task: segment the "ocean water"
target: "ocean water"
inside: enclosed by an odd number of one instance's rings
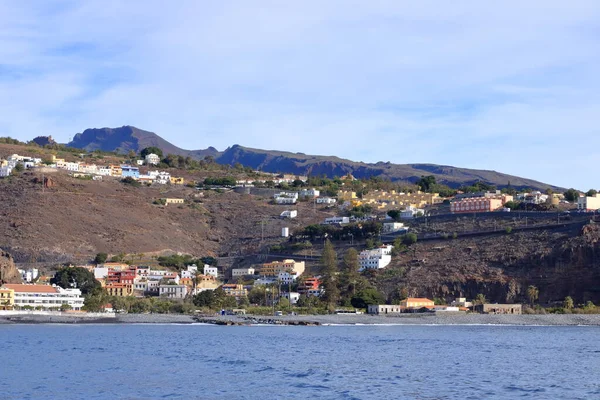
[[[600,399],[600,327],[430,326],[332,326],[310,327],[269,326],[229,327],[198,325],[0,325],[0,399],[376,399]]]

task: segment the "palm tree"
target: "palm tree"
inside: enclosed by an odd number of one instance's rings
[[[531,306],[533,306],[534,302],[539,298],[539,290],[536,286],[532,285],[530,285],[527,290],[527,295],[530,301]]]
[[[480,293],[476,295],[476,297],[474,302],[479,305],[482,305],[486,303],[487,301],[487,300],[484,294]]]

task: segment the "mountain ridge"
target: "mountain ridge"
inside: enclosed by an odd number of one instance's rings
[[[75,135],[69,146],[90,151],[96,150],[113,151],[124,153],[131,151],[138,153],[144,148],[152,146],[160,148],[164,154],[171,154],[198,159],[212,157],[218,164],[234,165],[238,163],[248,167],[266,172],[305,175],[324,175],[330,178],[351,174],[357,178],[379,177],[399,182],[414,183],[424,175],[433,175],[438,183],[442,183],[454,188],[479,182],[483,182],[500,187],[511,186],[518,189],[522,188],[563,190],[563,188],[530,179],[489,170],[474,169],[428,163],[398,164],[387,162],[368,163],[349,160],[335,156],[317,155],[309,155],[299,152],[295,153],[287,151],[258,149],[234,144],[221,152],[213,147],[197,150],[186,150],[174,145],[155,133],[130,126],[125,126],[118,128],[91,128]]]

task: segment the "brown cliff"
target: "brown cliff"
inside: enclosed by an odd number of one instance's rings
[[[0,249],[0,284],[9,283],[20,283],[22,282],[20,274],[17,269],[14,263],[12,256],[8,253]]]

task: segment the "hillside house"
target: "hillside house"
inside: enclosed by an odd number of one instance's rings
[[[160,163],[160,158],[157,154],[151,153],[149,154],[147,154],[145,158],[145,163],[148,165],[156,165]]]
[[[134,295],[134,283],[107,283],[104,288],[109,296],[126,297]]]
[[[578,197],[577,202],[577,210],[594,211],[600,209],[600,195],[598,194],[592,196],[582,196]]]
[[[326,218],[323,223],[325,225],[345,224],[349,224],[350,222],[350,218],[348,217],[329,217],[331,218]]]
[[[331,205],[336,203],[338,201],[334,198],[328,197],[319,197],[316,199],[316,203],[319,204],[324,204]]]
[[[368,269],[380,269],[385,267],[390,264],[391,260],[391,253],[394,246],[388,245],[383,245],[376,249],[369,250],[365,250],[360,253],[358,259],[361,271]]]
[[[158,285],[159,292],[159,296],[172,299],[184,299],[186,296],[188,291],[186,285],[172,285],[167,284],[167,285]]]
[[[111,174],[110,175],[114,177],[121,177],[122,173],[121,167],[116,165],[110,165]]]
[[[5,166],[1,166],[0,169],[0,177],[7,177],[11,175],[13,168],[12,166],[7,165]]]
[[[156,183],[165,185],[170,183],[170,179],[171,179],[170,173],[160,171],[162,172],[156,172],[155,178],[154,182]],[[149,175],[153,174],[149,171]]]
[[[204,267],[203,271],[204,275],[205,275],[214,276],[212,277],[218,278],[218,271],[217,267],[213,267],[209,265],[205,264]]]
[[[453,213],[464,213],[487,212],[494,211],[503,206],[502,199],[496,198],[468,198],[455,201],[451,202],[450,207],[450,211]]]
[[[297,262],[292,259],[287,259],[282,261],[275,261],[268,263],[261,264],[260,273],[261,276],[272,277],[277,277],[280,272],[285,272],[294,273],[300,275],[304,272],[305,268],[305,261]]]
[[[174,185],[183,185],[184,183],[184,178],[180,177],[170,177],[169,182]]]
[[[299,194],[299,197],[306,198],[315,198],[320,196],[320,191],[314,188],[310,189],[302,189]]]
[[[297,210],[285,210],[280,214],[280,218],[290,218],[290,219],[298,217],[297,216]]]
[[[184,199],[174,198],[162,198],[161,200],[163,201],[165,205],[172,204],[184,204]]]
[[[231,296],[236,298],[237,299],[238,299],[242,297],[247,296],[247,290],[243,285],[239,284],[225,284],[221,286],[221,287],[227,296]]]
[[[255,274],[255,269],[251,267],[247,268],[240,268],[232,269],[232,277],[235,278],[243,277],[247,276],[251,276]]]
[[[382,225],[382,233],[393,233],[403,231],[408,231],[408,228],[403,225],[405,224],[398,222],[384,222]]]
[[[138,179],[140,175],[139,168],[137,167],[132,166],[128,165],[122,165],[121,168],[121,177],[123,178],[130,177],[134,179]]]

